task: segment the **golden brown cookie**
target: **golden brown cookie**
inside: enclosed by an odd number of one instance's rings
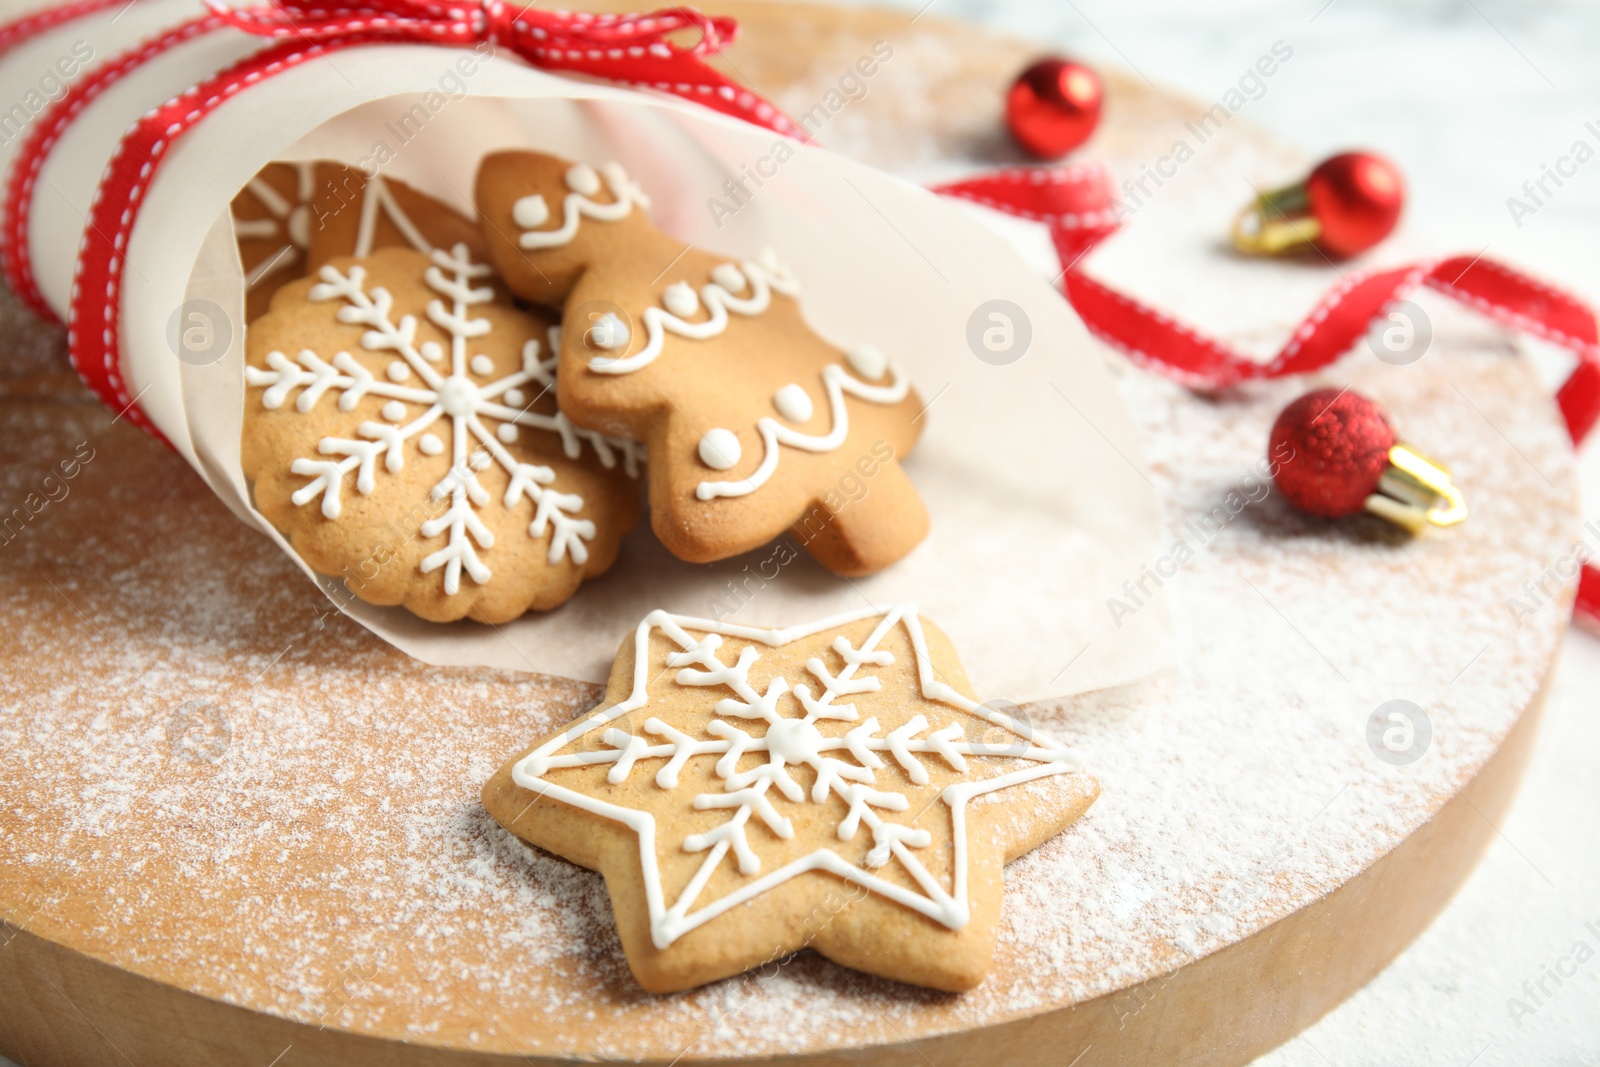
[[[771,257],[734,261],[682,244],[654,227],[643,192],[614,163],[598,169],[527,151],[489,155],[478,170],[476,196],[492,258],[514,294],[564,310],[559,389],[562,410],[578,424],[645,442],[650,453],[650,499],[655,533],[676,556],[695,562],[714,561],[758,547],[788,529],[825,566],[844,575],[871,574],[904,556],[927,534],[927,512],[899,462],[916,443],[922,406],[900,369],[869,345],[841,353],[812,333],[800,312],[796,280]]]
[[[966,990],[981,982],[992,960],[1001,902],[1003,865],[1065,828],[1092,804],[1100,789],[1075,752],[996,707],[977,703],[948,639],[907,604],[885,612],[865,611],[779,632],[652,612],[621,646],[602,706],[508,762],[482,791],[486,810],[519,837],[605,875],[623,948],[639,983],[655,993],[680,990],[781,960],[806,946],[858,970],[943,990]]]
[[[369,177],[354,167],[324,162],[316,165],[316,188],[309,207],[307,259],[309,274],[338,256],[363,256],[385,247],[409,247],[425,252],[465,244],[474,263],[488,262],[486,245],[476,221],[404,183],[375,174]]]
[[[401,182],[334,162],[271,163],[262,169],[232,201],[236,239],[246,277],[248,323],[265,314],[278,287],[317,270],[335,257],[368,255],[385,247],[408,247],[425,252],[465,244],[475,262],[486,262],[486,246],[475,222],[445,204]]]
[[[236,195],[231,205],[236,240],[246,280],[246,316],[249,323],[265,314],[278,287],[305,274],[307,247],[310,239],[309,204],[315,192],[315,164],[274,162],[267,165]]]
[[[620,540],[638,519],[639,447],[570,425],[556,410],[549,322],[512,305],[489,284],[492,272],[459,246],[429,255],[400,247],[331,261],[318,274],[280,288],[269,312],[248,329],[242,464],[258,508],[314,570],[341,578],[356,596],[379,605],[401,604],[425,619],[444,622],[465,617],[495,623],[559,604],[614,562]]]

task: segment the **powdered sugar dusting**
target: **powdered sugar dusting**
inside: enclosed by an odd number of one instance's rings
[[[1540,685],[1562,627],[1563,604],[1546,604],[1519,621],[1508,607],[1577,537],[1569,451],[1542,388],[1495,329],[1434,302],[1435,349],[1409,368],[1357,356],[1313,382],[1263,384],[1202,398],[1129,369],[1122,384],[1142,428],[1170,539],[1192,555],[1162,585],[1177,626],[1182,667],[1148,684],[1029,710],[1037,723],[1086,752],[1105,792],[1083,821],[1009,867],[996,971],[969,995],[937,994],[850,972],[808,953],[776,968],[671,997],[644,994],[627,973],[601,878],[520,844],[483,813],[477,790],[504,758],[593,705],[597,688],[539,676],[431,669],[405,659],[332,610],[266,541],[246,531],[174,457],[74,392],[55,402],[0,397],[0,503],[56,494],[8,540],[0,619],[7,635],[0,730],[0,895],[10,921],[142,974],[311,1025],[476,1049],[672,1061],[878,1044],[989,1024],[1107,994],[1115,1011],[1138,1010],[1127,990],[1256,930],[1351,878],[1422,823],[1489,755]],[[1304,388],[1353,383],[1388,406],[1406,440],[1450,463],[1475,512],[1460,529],[1411,543],[1366,519],[1330,527],[1255,491],[1272,415]],[[918,32],[896,53],[894,72],[946,71],[945,93],[984,99],[1019,52],[972,37],[936,63],[937,37]],[[1366,743],[1366,719],[1380,702],[1412,699],[1431,717],[1433,744],[1414,764],[1380,763]],[[816,70],[850,62],[872,37],[843,36],[824,49]],[[61,495],[43,479],[87,442],[93,452]],[[949,160],[958,149],[943,141],[936,152],[909,144],[904,161]],[[835,146],[854,151],[855,127],[838,125]],[[1231,513],[1228,494],[1259,498]]]

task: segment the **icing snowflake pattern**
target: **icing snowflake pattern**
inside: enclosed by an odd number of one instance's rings
[[[246,289],[254,288],[268,277],[291,266],[306,250],[310,241],[310,214],[309,203],[314,191],[314,166],[308,162],[292,163],[296,192],[296,201],[289,200],[260,175],[251,178],[245,187],[267,213],[265,217],[248,220],[235,218],[234,225],[236,237],[241,240],[278,240],[279,246],[250,270],[246,278]]]
[[[874,609],[787,631],[764,630],[652,612],[636,630],[634,691],[626,701],[598,710],[520,760],[511,773],[516,785],[623,823],[637,833],[654,945],[662,950],[689,931],[805,871],[822,870],[861,885],[956,930],[968,923],[966,805],[975,797],[1035,779],[1082,769],[1081,755],[936,680],[914,604],[902,604],[885,613],[858,649],[842,633],[828,646],[838,659],[832,668],[818,655],[807,660],[803,682],[775,675],[760,692],[749,678],[762,644],[773,648],[878,615]],[[635,774],[651,774],[658,789],[677,791],[683,769],[695,759],[714,759],[715,788],[685,799],[695,810],[728,812],[715,829],[685,836],[680,848],[705,857],[677,900],[668,904],[656,860],[655,819],[649,812],[623,807],[557,784],[546,777],[552,770],[609,765],[606,781],[617,785]],[[1002,742],[967,739],[960,720],[934,730],[921,713],[891,730],[860,714],[850,698],[879,691],[884,680],[875,672],[894,663],[894,652],[879,646],[895,627],[903,628],[915,658],[921,699],[950,706],[1004,732]],[[964,776],[972,770],[968,757],[1004,757],[1022,766],[994,777],[960,779],[937,794],[949,811],[955,859],[951,886],[942,886],[915,854],[932,843],[929,831],[895,821],[911,804],[892,779],[902,776],[916,786],[928,786],[930,762]],[[820,807],[836,796],[846,808],[835,829],[838,840],[872,839],[860,867],[825,847],[766,872],[749,835],[757,824],[779,840],[795,837],[794,823],[773,804],[778,799]],[[649,646],[655,632],[678,647],[665,658],[678,686],[703,688],[718,697],[703,736],[692,736],[652,715],[641,722],[644,737],[614,724],[649,704]],[[740,889],[695,908],[715,869],[729,857],[747,880]],[[876,873],[894,859],[903,865],[917,889]],[[721,655],[725,636],[748,640],[732,663]],[[598,731],[603,748],[567,751],[572,742]],[[801,766],[814,772],[808,789],[790,773]]]
[[[382,378],[344,350],[327,359],[307,349],[292,358],[278,350],[267,353],[267,368],[246,367],[247,384],[264,389],[260,400],[267,409],[279,409],[292,398],[298,412],[309,412],[329,396],[346,413],[367,396],[383,398],[382,421],[363,420],[352,437],[325,436],[316,445],[318,455],[295,458],[290,471],[311,479],[290,497],[300,507],[320,498],[323,516],[335,521],[341,513],[341,493],[351,477],[358,494],[374,492],[380,469],[394,475],[403,470],[409,445],[428,457],[450,452],[451,469],[430,491],[433,501],[448,504],[440,514],[419,523],[420,536],[446,542],[420,563],[424,574],[442,570],[445,593],[456,595],[463,572],[480,585],[492,577],[479,552],[491,548],[494,538],[477,513],[492,503],[477,474],[497,464],[509,480],[499,504],[509,510],[527,499],[536,510],[527,532],[536,539],[551,533],[548,558],[552,565],[567,557],[581,566],[596,532],[593,522],[579,517],[584,505],[580,495],[559,491],[552,468],[518,460],[506,448],[523,428],[560,435],[566,455],[575,459],[588,444],[607,469],[620,464],[634,478],[644,451],[636,444],[573,426],[562,414],[546,415],[529,410],[525,388],[552,388],[557,345],[551,337],[551,355],[541,360],[538,339],[524,342],[521,370],[495,379],[490,357],[470,354],[471,341],[488,333],[492,324],[472,310],[495,299],[494,289],[484,285],[491,268],[471,261],[467,247],[458,243],[451,251],[432,251],[424,282],[436,296],[425,309],[427,320],[450,337],[448,349],[433,341],[416,342],[418,320],[408,313],[396,318],[393,297],[384,287],[368,287],[365,269],[353,264],[347,272],[325,265],[308,295],[311,301],[340,301],[339,322],[366,327],[359,344],[365,350],[394,356]]]

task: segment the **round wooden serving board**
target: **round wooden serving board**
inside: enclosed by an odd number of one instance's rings
[[[1426,926],[1470,872],[1515,791],[1565,622],[1566,603],[1545,603],[1521,619],[1507,606],[1576,540],[1574,475],[1558,417],[1536,377],[1500,332],[1438,304],[1432,350],[1416,364],[1392,368],[1360,352],[1318,380],[1375,394],[1396,414],[1408,439],[1451,463],[1475,510],[1465,527],[1411,543],[1366,520],[1331,526],[1295,514],[1252,473],[1274,413],[1309,383],[1263,384],[1204,398],[1123,367],[1172,540],[1193,550],[1162,591],[1175,622],[1180,667],[1144,685],[1031,707],[1033,718],[1086,751],[1105,793],[1083,821],[1010,867],[996,970],[979,990],[953,997],[864,977],[805,953],[769,974],[665,998],[642,993],[626,971],[600,878],[520,845],[483,814],[477,791],[506,755],[593,705],[599,688],[544,676],[425,668],[338,615],[268,542],[236,522],[176,457],[97,406],[66,372],[59,339],[4,300],[0,312],[0,518],[20,516],[0,538],[0,692],[0,1051],[26,1065],[465,1065],[587,1061],[1007,1064],[1239,1064],[1290,1037],[1366,982]],[[723,6],[744,28],[726,63],[794,115],[809,110],[880,40],[894,55],[818,134],[823,143],[918,178],[1016,161],[997,121],[1002,90],[1031,47],[934,17],[743,3]],[[1111,73],[1104,127],[1085,152],[1126,175],[1163,153],[1204,108]],[[1219,234],[1243,181],[1279,180],[1302,162],[1237,120],[1192,168],[1223,192],[1193,196],[1196,218]],[[1366,742],[1368,716],[1392,698],[1426,709],[1432,740],[1414,763],[1383,763]],[[1285,336],[1296,315],[1273,308],[1273,286],[1323,267],[1222,265],[1243,272],[1239,300],[1267,308],[1231,335],[1240,343]],[[1238,490],[1252,502],[1207,533],[1202,520]],[[1036,411],[1019,397],[1019,416],[1072,418],[1068,406]]]

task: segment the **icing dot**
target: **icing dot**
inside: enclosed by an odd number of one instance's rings
[[[505,404],[514,407],[522,407],[526,401],[526,397],[523,391],[515,388],[505,390],[503,397]]]
[[[386,420],[392,422],[399,422],[404,419],[406,412],[405,406],[399,401],[391,400],[384,404],[381,410],[382,417]]]
[[[486,355],[480,354],[472,357],[469,363],[470,370],[475,374],[486,377],[494,372],[494,364],[492,359]]]
[[[472,414],[476,408],[477,389],[471,381],[463,376],[453,375],[441,382],[437,392],[437,403],[446,414],[453,417],[462,417]]]
[[[520,198],[513,204],[513,220],[522,229],[531,229],[544,226],[549,220],[550,216],[548,205],[543,196],[536,194]]]
[[[583,196],[592,197],[601,191],[601,182],[600,177],[593,167],[580,163],[570,168],[565,177],[566,183],[569,189]]]
[[[669,286],[663,294],[663,304],[669,312],[680,317],[686,317],[695,313],[699,308],[699,299],[693,288],[681,280]]]
[[[823,736],[814,724],[798,719],[782,719],[770,726],[765,737],[769,752],[778,756],[787,763],[798,765],[814,761],[819,758]]]
[[[586,335],[586,339],[591,346],[609,350],[623,349],[628,346],[631,335],[628,325],[611,312],[606,312],[591,326]]]
[[[498,427],[497,436],[501,442],[509,444],[515,441],[518,435],[518,427],[513,423],[509,422],[505,422]]]
[[[728,470],[740,461],[742,450],[738,439],[731,431],[722,428],[716,428],[707,432],[698,444],[698,456],[705,465],[715,470]]]
[[[437,362],[441,360],[443,356],[443,351],[441,345],[435,341],[426,341],[421,345],[419,350],[421,355],[431,362]]]
[[[744,290],[746,286],[746,280],[744,275],[738,267],[730,263],[723,263],[712,269],[711,274],[713,281],[731,293],[736,293]]]
[[[476,471],[480,471],[488,467],[491,462],[491,457],[487,451],[480,449],[472,454],[468,461],[469,467]]]
[[[429,456],[442,454],[444,446],[440,439],[432,433],[424,433],[418,440],[418,446],[421,452]]]
[[[402,361],[396,360],[388,365],[386,373],[389,380],[396,383],[407,381],[412,373],[410,367]]]
[[[852,370],[865,379],[877,379],[887,371],[887,359],[881,351],[872,345],[863,344],[851,349],[847,354],[847,361]]]
[[[810,419],[814,411],[814,404],[808,393],[798,384],[791,383],[778,390],[774,397],[774,404],[779,413],[785,418],[793,422],[802,423]]]

